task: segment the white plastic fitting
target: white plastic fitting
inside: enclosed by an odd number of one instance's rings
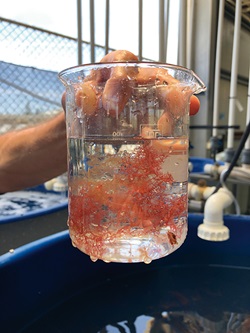
[[[188,162],[188,171],[191,172],[192,172],[193,168],[193,164],[190,162]]]
[[[224,225],[223,216],[223,210],[230,205],[231,205],[234,199],[230,191],[224,188],[220,188],[217,192],[211,195],[207,200],[205,204],[203,224],[198,226],[198,236],[204,240],[215,241],[223,241],[229,239],[229,229]]]
[[[53,190],[56,192],[66,192],[68,189],[68,183],[67,174],[65,173],[57,177],[55,183],[53,185]]]
[[[201,200],[202,198],[202,192],[200,191],[200,187],[197,185],[193,183],[188,183],[188,196],[190,199],[193,198],[196,200]]]
[[[51,191],[53,190],[54,183],[56,182],[56,178],[54,178],[44,183],[44,186],[46,190]]]
[[[243,180],[246,179],[250,180],[250,168],[245,166],[235,167],[234,167],[230,174],[230,176],[235,178]],[[216,178],[226,169],[228,169],[228,165],[219,165],[206,164],[204,167],[204,172],[213,176]]]
[[[44,183],[45,188],[50,191],[61,192],[65,192],[68,190],[67,175],[65,174],[63,174]]]
[[[206,200],[213,194],[216,188],[215,186],[210,186],[212,187],[206,187],[203,192],[203,199]]]
[[[68,188],[67,184],[57,181],[59,182],[55,182],[53,186],[53,191],[58,192],[66,192]]]
[[[215,191],[216,187],[214,186],[210,187],[206,186],[200,186],[196,184],[192,183],[188,183],[188,195],[189,199],[194,199],[198,201],[205,200]]]

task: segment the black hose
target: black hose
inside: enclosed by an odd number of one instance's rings
[[[238,160],[246,142],[250,133],[250,122],[249,122],[242,136],[238,147],[234,154],[231,162],[228,169],[227,170],[224,174],[222,180],[224,183],[229,176],[232,170],[235,166]],[[218,190],[221,186],[221,180],[217,185],[215,190],[214,193],[218,191]]]

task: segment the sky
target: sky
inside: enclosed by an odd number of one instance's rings
[[[77,37],[77,0],[45,0],[41,1],[27,0],[0,0],[5,3],[1,7],[1,16],[5,18],[31,25],[68,36]],[[109,47],[116,49],[126,49],[138,55],[138,0],[110,0],[110,30]],[[158,60],[159,44],[159,24],[158,19],[159,15],[158,0],[143,0],[143,8],[144,12],[143,21],[143,57],[151,59]],[[105,0],[95,0],[95,42],[104,46],[105,38]],[[176,63],[177,51],[177,37],[176,18],[172,15],[168,42],[171,44],[170,53],[167,60],[171,63]],[[82,34],[83,40],[90,41],[89,5],[89,0],[82,0]],[[170,0],[171,11],[176,14],[178,10],[178,0]],[[0,56],[0,60],[8,61],[8,48]],[[14,55],[12,50],[12,63]],[[15,61],[21,61],[20,58]]]

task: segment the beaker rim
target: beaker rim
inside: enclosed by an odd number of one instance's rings
[[[79,73],[85,70],[101,69],[106,67],[110,68],[119,66],[124,67],[130,67],[134,66],[144,68],[161,68],[166,70],[171,71],[169,74],[178,72],[189,76],[189,82],[187,78],[185,80],[183,79],[177,78],[181,84],[185,82],[187,86],[193,86],[193,93],[196,94],[206,91],[207,88],[205,84],[197,74],[192,70],[180,65],[170,64],[172,63],[166,63],[154,61],[136,61],[123,61],[101,62],[97,62],[78,65],[69,67],[60,71],[58,74],[59,79],[65,84],[67,85],[67,81],[66,77],[75,73]],[[71,81],[68,83],[70,84],[73,82]],[[190,82],[190,84],[187,83]]]

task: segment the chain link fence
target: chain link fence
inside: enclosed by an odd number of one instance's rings
[[[0,18],[0,41],[1,45],[0,64],[0,134],[16,129],[20,129],[24,127],[33,125],[49,118],[61,111],[61,96],[64,88],[57,76],[58,72],[62,69],[77,65],[77,39],[72,38],[45,30],[2,18]],[[90,44],[86,42],[82,42],[82,48],[83,62],[86,63],[90,62]],[[105,49],[101,46],[95,46],[96,59],[99,59],[105,55]]]

